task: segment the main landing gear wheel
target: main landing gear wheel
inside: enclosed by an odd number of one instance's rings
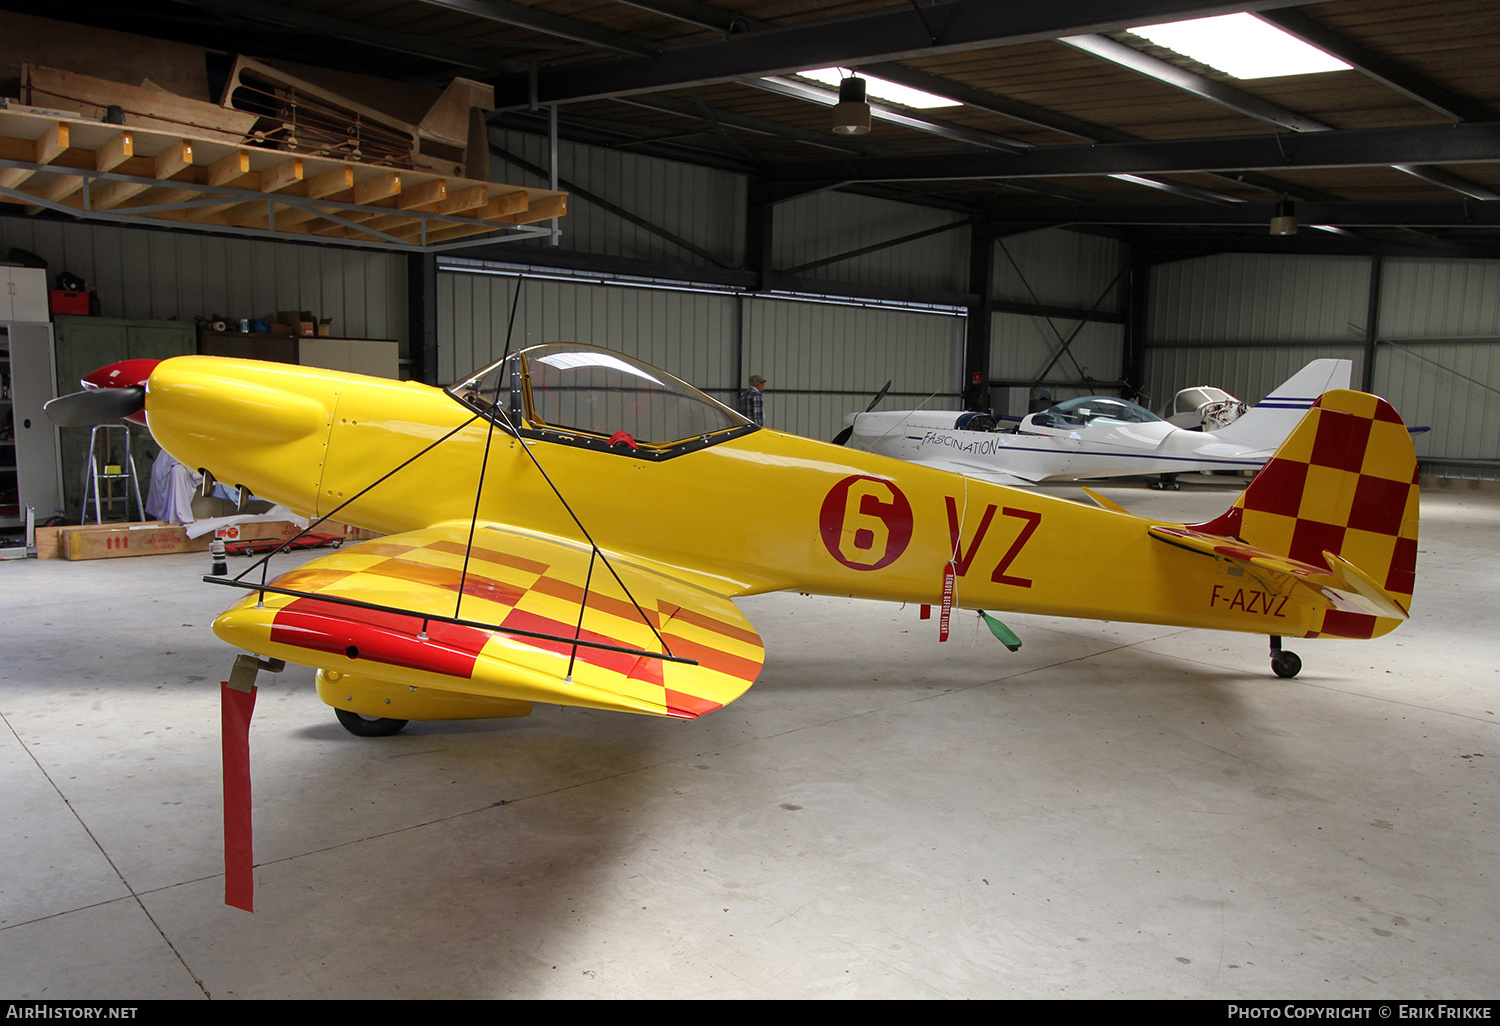
[[[1271,662],[1273,670],[1278,677],[1285,678],[1293,678],[1299,673],[1302,666],[1301,660],[1295,653],[1280,647],[1281,637],[1271,637]]]
[[[408,724],[409,720],[372,717],[368,717],[343,709],[335,708],[335,714],[342,726],[353,734],[363,737],[382,737],[396,734]]]
[[[1152,481],[1148,481],[1148,487],[1158,490],[1171,490],[1175,491],[1180,490],[1180,485],[1177,480],[1177,475],[1165,473],[1160,476],[1159,480]]]

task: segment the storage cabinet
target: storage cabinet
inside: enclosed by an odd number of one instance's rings
[[[21,322],[46,323],[49,318],[46,272],[40,269],[11,266],[0,266],[0,322]]]
[[[38,522],[55,515],[61,506],[58,452],[58,431],[44,415],[43,405],[55,395],[52,329],[47,323],[0,322],[0,407],[0,534],[11,540],[24,534],[24,509],[32,505]]]
[[[298,340],[299,360],[300,365],[394,379],[399,377],[399,344],[393,340],[376,340],[318,337],[303,337]]]
[[[338,338],[321,336],[272,336],[267,334],[223,333],[204,332],[200,337],[199,350],[202,354],[289,363],[395,379],[399,377],[399,343],[395,340]]]

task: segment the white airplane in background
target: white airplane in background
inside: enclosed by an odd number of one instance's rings
[[[1211,432],[1178,428],[1137,404],[1116,397],[1092,396],[1068,400],[1021,419],[1015,431],[997,429],[995,418],[987,414],[928,411],[863,412],[846,416],[849,446],[1007,485],[1024,486],[1050,481],[1162,474],[1153,487],[1176,488],[1176,474],[1195,471],[1260,469],[1322,393],[1349,387],[1353,362],[1339,359],[1316,359],[1228,426]]]

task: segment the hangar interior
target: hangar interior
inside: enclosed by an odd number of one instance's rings
[[[222,906],[217,689],[232,656],[206,629],[223,598],[198,584],[207,556],[0,561],[8,654],[0,674],[7,830],[0,879],[0,993],[16,998],[391,997],[1491,997],[1496,976],[1495,657],[1481,614],[1494,607],[1500,500],[1500,15],[1488,0],[1203,3],[1199,0],[1079,0],[1036,8],[971,1],[631,0],[80,3],[61,21],[41,3],[0,2],[0,246],[83,280],[99,310],[2,319],[12,340],[42,323],[58,369],[69,351],[157,357],[162,331],[201,346],[201,324],[309,312],[337,338],[386,342],[399,377],[446,386],[523,344],[579,340],[643,359],[731,404],[752,373],[766,377],[766,427],[826,441],[889,380],[888,407],[1024,412],[1036,403],[1095,393],[1135,395],[1157,410],[1185,385],[1213,384],[1252,404],[1314,357],[1352,359],[1354,386],[1384,396],[1412,427],[1425,492],[1412,621],[1377,642],[1306,641],[1295,681],[1269,675],[1261,636],[1017,615],[1024,648],[1009,654],[969,620],[945,646],[913,608],[826,597],[759,595],[743,605],[767,644],[765,673],[743,700],[691,724],[556,707],[516,720],[416,724],[391,739],[352,738],[316,699],[307,669],[264,678],[254,730],[257,912]],[[176,112],[179,99],[216,107],[244,68],[378,124],[418,125],[457,78],[494,90],[433,151],[369,166],[408,183],[377,196],[318,184],[369,142],[258,140],[235,178],[145,142],[223,143]],[[1307,75],[1241,79],[1130,32],[1134,27],[1249,11],[1348,65]],[[830,66],[937,94],[947,105],[923,109],[870,95],[868,134],[830,131],[838,89],[796,74]],[[1205,477],[1168,496],[1125,483],[1103,492],[1140,515],[1200,524],[1232,503],[1244,481]],[[122,113],[65,143],[45,111],[79,111],[84,75],[114,83]],[[64,516],[80,515],[78,445],[56,457]],[[1089,587],[1089,566],[1050,568]],[[524,190],[530,214],[499,206]]]

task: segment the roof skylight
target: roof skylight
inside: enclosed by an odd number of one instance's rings
[[[796,72],[797,76],[813,80],[837,88],[843,79],[857,74],[867,82],[866,91],[869,98],[883,100],[916,109],[930,109],[944,107],[962,106],[959,101],[903,86],[860,72],[845,68],[823,68]]]
[[[1350,69],[1350,65],[1246,12],[1166,24],[1129,28],[1131,33],[1239,79],[1245,80],[1343,70]]]

